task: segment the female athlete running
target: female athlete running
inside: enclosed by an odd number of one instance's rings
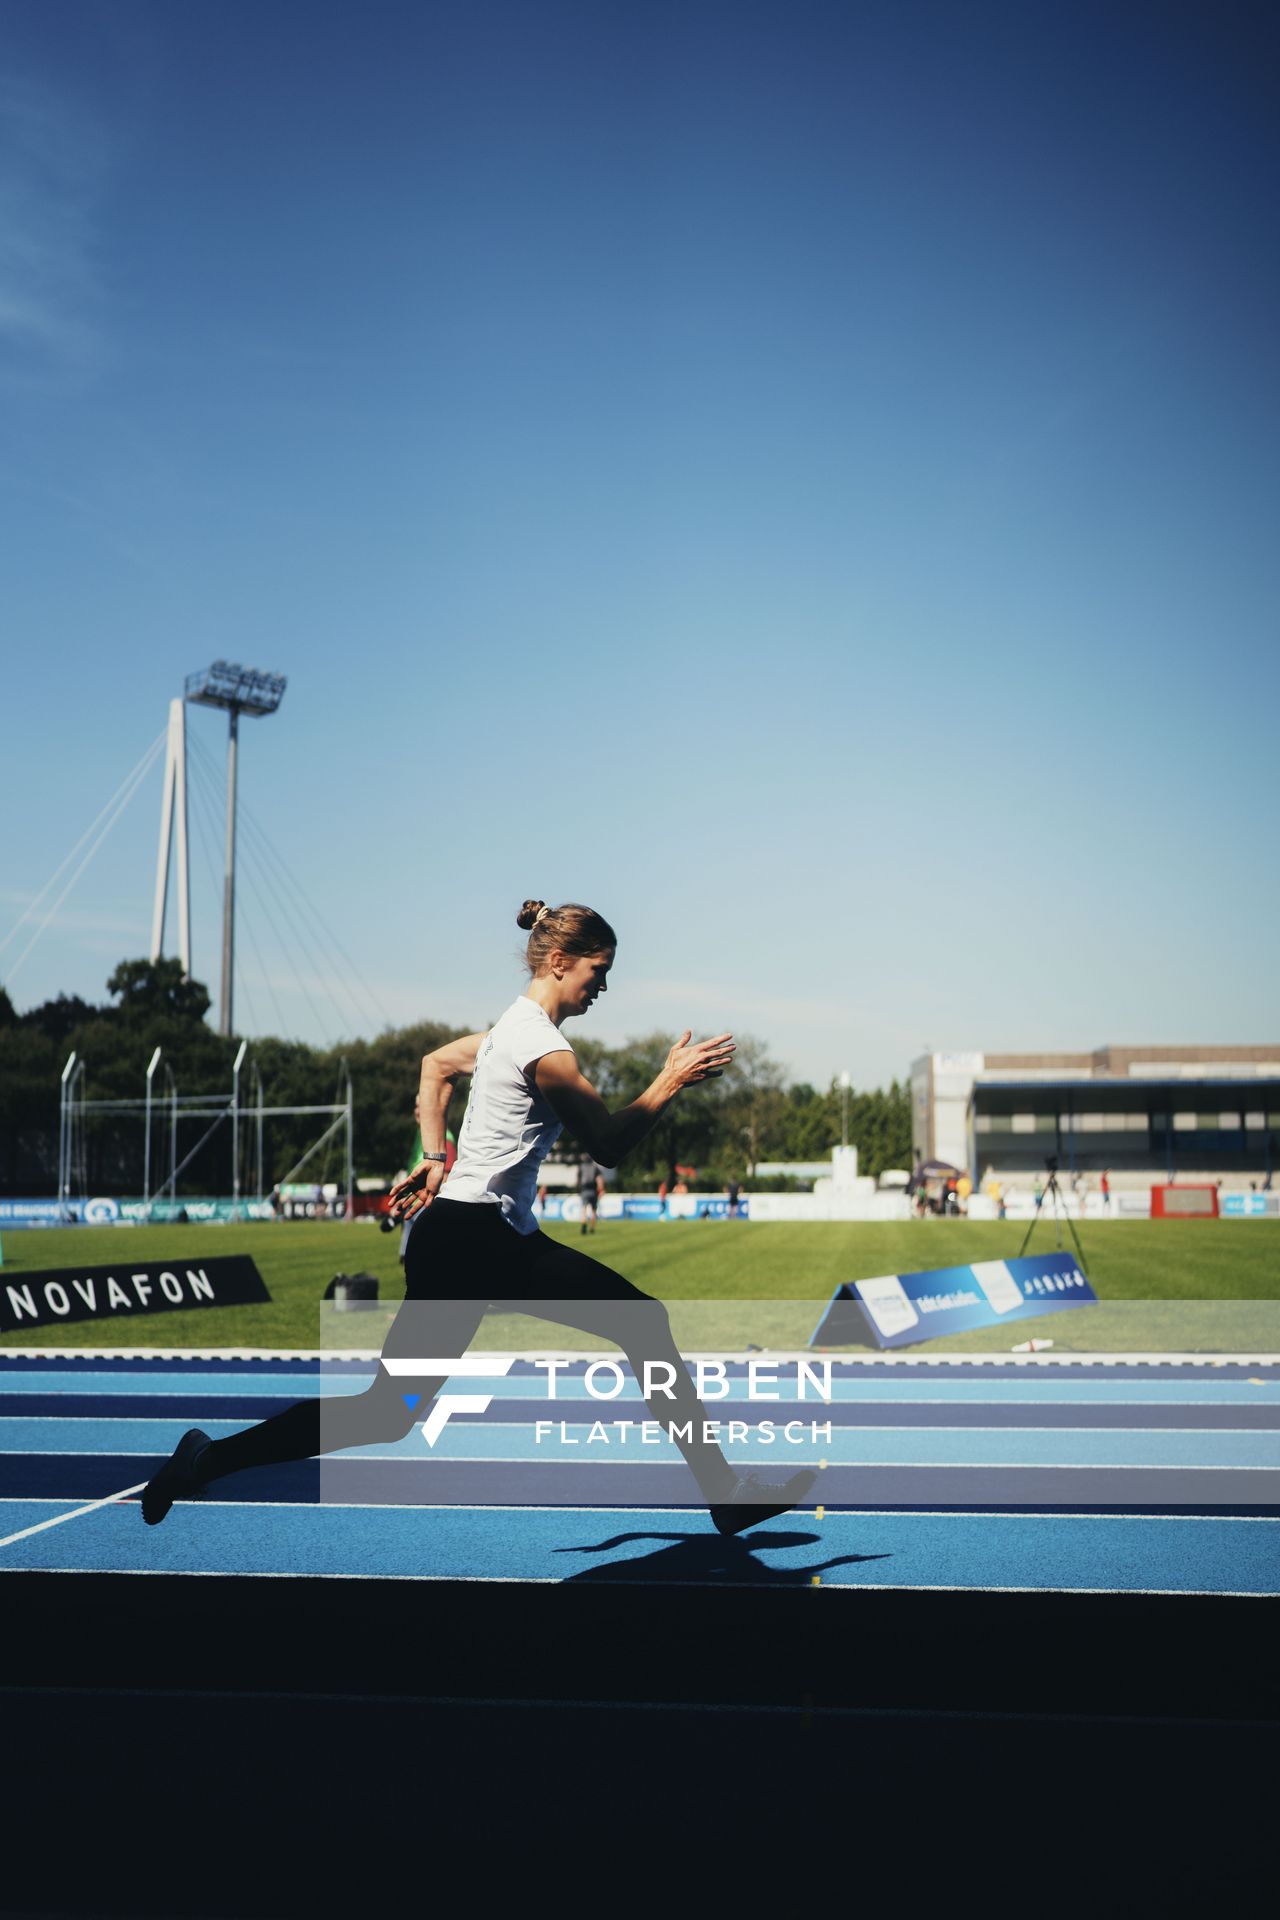
[[[530,935],[525,956],[531,983],[490,1030],[453,1041],[424,1058],[418,1095],[424,1160],[391,1194],[393,1213],[413,1222],[405,1253],[406,1303],[388,1333],[383,1358],[461,1357],[488,1309],[525,1312],[607,1338],[622,1348],[640,1382],[647,1362],[658,1384],[647,1401],[652,1415],[676,1440],[721,1533],[738,1533],[800,1502],[816,1476],[802,1471],[777,1484],[734,1470],[705,1431],[706,1413],[673,1339],[665,1309],[608,1267],[542,1233],[532,1211],[540,1163],[565,1126],[598,1163],[612,1168],[644,1138],[683,1089],[722,1074],[735,1053],[731,1033],[695,1043],[687,1030],[648,1089],[630,1105],[613,1114],[580,1069],[561,1028],[566,1019],[585,1014],[606,986],[618,943],[610,924],[588,907],[525,901],[516,923]],[[191,1429],[141,1495],[147,1523],[163,1521],[174,1499],[198,1498],[210,1482],[235,1471],[403,1437],[422,1419],[422,1404],[445,1383],[440,1377],[410,1379],[381,1365],[371,1388],[360,1394],[304,1402],[221,1441]],[[467,1074],[473,1079],[455,1165],[445,1174],[445,1121],[454,1087]]]

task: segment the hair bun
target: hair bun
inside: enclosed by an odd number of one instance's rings
[[[517,925],[521,930],[528,931],[533,928],[539,911],[545,906],[545,902],[541,900],[528,899],[523,904],[517,916]]]

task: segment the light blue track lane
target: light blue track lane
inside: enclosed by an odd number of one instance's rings
[[[848,1376],[837,1367],[833,1375],[833,1398],[841,1402],[956,1404],[977,1407],[986,1404],[1280,1405],[1280,1378],[1249,1380],[1161,1378],[1155,1368],[1150,1378],[1032,1374],[1023,1377],[983,1376],[932,1378],[913,1368],[894,1378]],[[182,1367],[171,1369],[158,1362],[141,1362],[136,1369],[106,1371],[0,1368],[0,1393],[189,1396],[193,1399],[231,1395],[300,1400],[322,1393],[346,1394],[363,1391],[374,1375],[309,1371],[300,1364],[297,1375],[223,1369],[201,1372]],[[545,1392],[544,1376],[524,1373],[501,1378],[455,1381],[456,1390],[482,1390],[497,1399],[540,1399]],[[588,1394],[580,1372],[558,1378],[557,1401],[607,1406],[641,1402],[637,1387],[629,1379],[619,1402],[595,1402]],[[775,1405],[811,1411],[822,1404],[811,1394],[797,1404],[793,1376],[780,1369],[785,1394]],[[745,1380],[733,1379],[730,1401],[746,1403]],[[708,1412],[726,1403],[707,1393]],[[766,1413],[764,1401],[753,1403]]]
[[[29,1569],[232,1574],[341,1575],[534,1581],[617,1577],[699,1583],[808,1585],[815,1573],[825,1586],[1266,1593],[1280,1590],[1280,1521],[1039,1515],[829,1514],[821,1521],[799,1511],[735,1541],[721,1541],[703,1517],[672,1510],[403,1510],[233,1506],[206,1502],[176,1509],[161,1528],[146,1529],[135,1503],[109,1505],[16,1543],[0,1553],[0,1567]],[[69,1510],[65,1502],[0,1502],[0,1536]],[[430,1602],[424,1597],[424,1626],[430,1626]]]
[[[811,1438],[811,1416],[802,1421],[800,1442],[736,1443],[726,1432],[721,1436],[730,1459],[796,1467],[824,1458],[836,1464],[971,1467],[975,1466],[1280,1469],[1280,1432],[1209,1429],[1169,1430],[893,1427],[885,1428],[833,1427],[830,1437]],[[619,1440],[608,1416],[608,1442],[588,1443],[591,1425],[565,1423],[570,1440],[564,1444],[558,1418],[539,1444],[533,1422],[511,1424],[455,1417],[429,1452],[417,1428],[401,1441],[345,1451],[346,1457],[380,1459],[517,1461],[580,1464],[665,1463],[679,1460],[678,1450],[665,1436],[646,1444],[637,1428]],[[13,1418],[0,1418],[0,1456],[21,1453],[166,1457],[171,1453],[192,1420]],[[246,1421],[207,1420],[201,1426],[213,1439],[244,1429]]]

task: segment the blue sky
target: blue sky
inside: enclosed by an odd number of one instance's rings
[[[185,675],[224,657],[289,676],[279,714],[242,726],[241,801],[290,873],[284,884],[242,839],[237,1026],[324,1041],[425,1015],[483,1024],[520,988],[514,912],[526,894],[598,905],[622,936],[612,987],[587,1028],[612,1041],[659,1026],[755,1033],[800,1077],[886,1082],[920,1050],[1274,1039],[1280,278],[1274,237],[1276,12],[1266,5],[708,4],[167,4],[8,0],[0,79],[0,607],[4,660],[0,941],[160,732]],[[160,799],[159,763],[8,984],[20,1009],[62,990],[99,998],[112,965],[147,948]],[[195,972],[219,991],[221,717],[193,710]],[[0,952],[3,978],[61,886]]]

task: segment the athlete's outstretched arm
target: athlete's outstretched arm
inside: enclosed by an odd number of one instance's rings
[[[418,1102],[419,1123],[424,1153],[444,1153],[448,1106],[459,1078],[472,1073],[485,1032],[458,1037],[422,1058]],[[432,1201],[444,1178],[444,1162],[423,1160],[390,1194],[392,1218],[403,1220],[411,1217]]]
[[[669,1053],[666,1063],[649,1088],[627,1107],[611,1114],[598,1092],[581,1072],[572,1053],[563,1051],[546,1054],[535,1064],[535,1082],[565,1126],[601,1166],[613,1167],[652,1130],[663,1112],[684,1088],[720,1075],[731,1062],[736,1045],[728,1033],[695,1044],[688,1029]]]

